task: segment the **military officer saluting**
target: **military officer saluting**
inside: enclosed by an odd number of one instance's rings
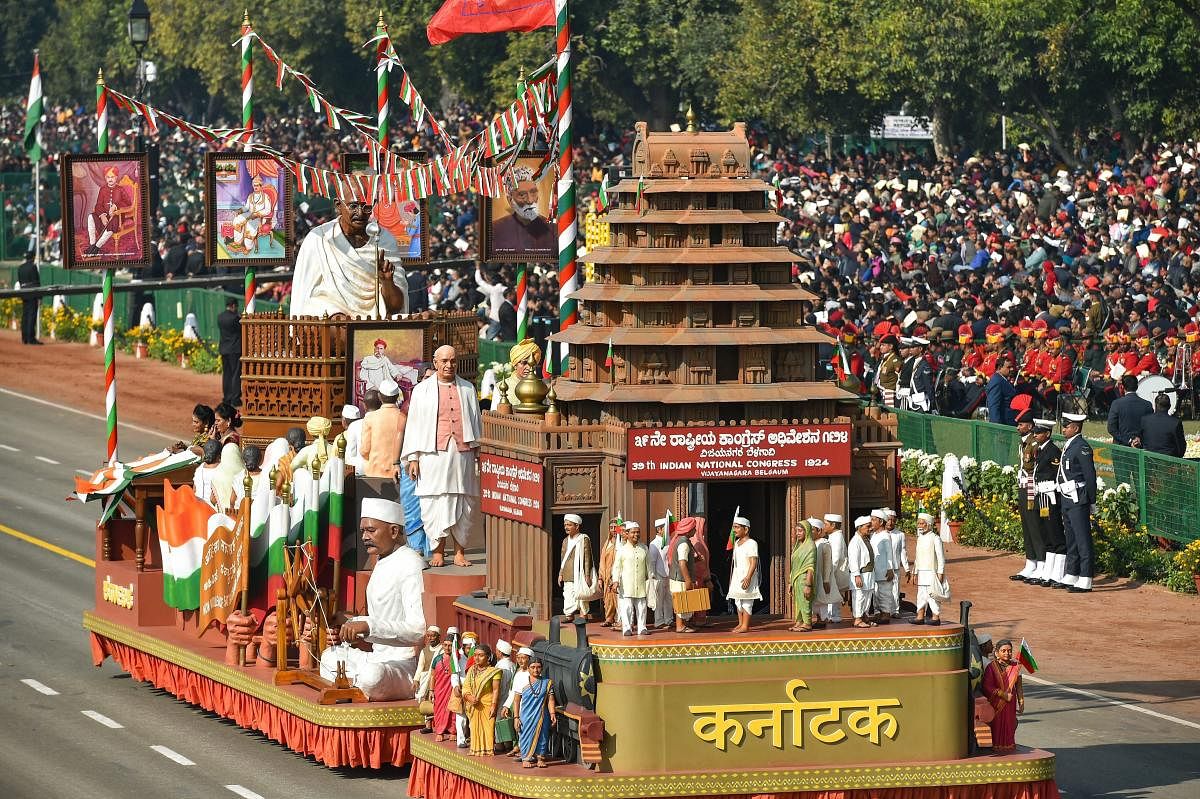
[[[1046,559],[1028,582],[1045,587],[1057,587],[1065,575],[1066,545],[1056,480],[1061,458],[1061,450],[1051,437],[1055,424],[1052,419],[1035,419],[1033,437],[1038,446],[1033,472],[1033,476],[1037,499],[1037,517]]]
[[[1063,433],[1067,440],[1063,447],[1056,479],[1058,495],[1060,495],[1066,543],[1065,574],[1057,587],[1067,588],[1072,593],[1091,592],[1094,564],[1091,519],[1092,508],[1096,501],[1096,476],[1092,448],[1082,436],[1082,424],[1086,417],[1082,414],[1063,413],[1061,422]]]
[[[1038,445],[1034,438],[1034,414],[1030,405],[1030,395],[1021,395],[1013,400],[1012,406],[1021,405],[1016,416],[1016,431],[1020,435],[1019,460],[1017,475],[1018,485],[1018,503],[1026,558],[1024,568],[1018,573],[1009,577],[1015,581],[1032,581],[1045,554],[1041,539],[1034,474]]]

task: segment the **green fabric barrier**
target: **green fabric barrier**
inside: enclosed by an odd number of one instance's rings
[[[1151,534],[1186,544],[1200,537],[1200,462],[1160,455],[1109,443],[1091,441],[1097,474],[1110,488],[1125,482],[1137,491],[1140,520]],[[974,420],[957,419],[899,410],[891,410],[898,416],[897,434],[905,448],[939,455],[952,454],[1013,465],[1017,463],[1019,436],[1013,427]]]

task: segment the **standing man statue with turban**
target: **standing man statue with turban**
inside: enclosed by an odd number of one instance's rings
[[[434,375],[417,385],[411,396],[408,422],[405,427],[400,458],[416,486],[426,533],[433,551],[430,566],[443,567],[446,538],[453,538],[455,566],[470,566],[465,551],[469,536],[478,523],[480,492],[477,458],[481,435],[481,416],[474,385],[457,375],[457,356],[453,347],[444,344],[434,352]]]

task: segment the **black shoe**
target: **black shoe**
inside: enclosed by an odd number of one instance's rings
[[[39,340],[35,339],[28,342],[28,344],[33,345],[43,345],[44,343]]]
[[[928,625],[931,626],[940,626],[942,623],[940,619],[934,619],[930,621],[929,620]]]
[[[1012,581],[1027,581],[1027,579],[1024,575],[1016,574],[1017,575],[1012,575],[1008,578]]]
[[[1052,587],[1056,589],[1068,589],[1073,587],[1073,586],[1060,582],[1056,582]]]
[[[1069,593],[1089,593],[1093,590],[1090,588],[1083,588],[1076,586],[1071,586],[1067,589]]]
[[[1038,585],[1045,588],[1051,588],[1055,585],[1055,581],[1051,579],[1045,579],[1038,581]]]
[[[925,618],[915,618],[911,623],[915,625],[922,625],[926,624]]]

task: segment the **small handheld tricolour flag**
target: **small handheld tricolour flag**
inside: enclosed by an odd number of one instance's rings
[[[599,197],[597,205],[597,213],[605,213],[609,208],[609,200],[608,196],[609,190],[609,181],[607,172],[604,173],[599,191]]]
[[[612,368],[614,360],[614,353],[612,341],[610,336],[608,343],[608,347],[605,362],[605,368]]]
[[[640,177],[639,176],[637,186],[635,204],[635,211],[639,214],[644,214],[645,211],[644,196],[645,185],[644,178]]]
[[[673,527],[674,525],[674,519],[672,511],[668,508],[666,512],[666,529],[665,531],[667,540],[670,541]]]
[[[735,536],[733,528],[733,524],[732,522],[726,547],[726,551],[732,551],[735,545]],[[740,516],[740,504],[735,511],[733,519],[735,519]]]
[[[1038,665],[1034,656],[1025,639],[1022,637],[1018,658],[1018,662],[1031,674],[1035,673],[1038,669]]]

